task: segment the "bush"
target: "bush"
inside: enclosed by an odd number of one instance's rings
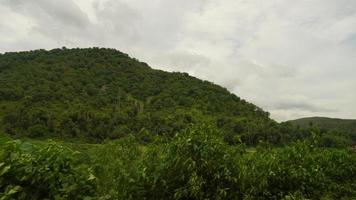
[[[14,141],[3,144],[0,154],[0,194],[2,200],[5,199],[82,199],[94,195],[95,189],[95,177],[87,166],[82,166],[75,162],[76,153],[55,143],[52,143],[43,147],[34,146],[28,143],[23,143],[19,141]]]
[[[344,137],[332,134],[328,134],[330,135],[325,135],[320,138],[319,146],[324,147],[340,148],[344,148],[350,145],[349,139],[348,141],[345,137]]]
[[[194,200],[207,199],[239,199],[248,200],[269,199],[273,200],[282,199],[338,199],[355,197],[356,193],[354,188],[356,181],[356,156],[346,150],[326,149],[317,148],[312,142],[300,142],[287,147],[275,148],[260,146],[255,153],[247,153],[243,145],[237,146],[231,146],[224,142],[224,136],[218,130],[208,126],[194,126],[178,133],[170,142],[163,144],[158,143],[142,146],[134,138],[121,140],[117,142],[105,144],[96,154],[97,159],[94,163],[100,163],[97,176],[101,185],[101,195],[108,194],[107,198],[124,199],[190,199]]]
[[[49,131],[47,127],[39,124],[35,124],[37,125],[32,126],[28,129],[29,137],[34,138],[40,137],[47,136],[49,135]]]
[[[243,168],[243,181],[247,187],[244,193],[253,199],[281,199],[297,195],[309,199],[321,199],[322,197],[329,196],[333,199],[338,199],[356,196],[356,190],[353,189],[356,183],[356,156],[344,150],[325,149],[315,148],[309,143],[298,143],[287,147],[269,150],[262,152],[257,152],[251,155],[246,155],[240,159],[240,163]]]
[[[162,148],[162,150],[152,149],[147,154],[140,173],[142,185],[142,191],[134,198],[161,199],[230,199],[238,197],[240,185],[237,175],[238,171],[234,161],[239,155],[238,147],[232,148],[224,142],[222,134],[212,127],[205,126],[201,127],[193,127],[185,130],[176,135],[171,143]]]
[[[54,143],[40,147],[18,142],[8,142],[1,151],[0,160],[0,194],[5,199],[82,199],[89,195],[101,199],[189,199],[193,200],[208,199],[269,200],[336,199],[353,199],[356,195],[356,154],[344,149],[322,148],[318,147],[319,141],[317,137],[313,137],[310,141],[299,142],[283,147],[276,148],[264,143],[257,147],[255,151],[247,151],[243,145],[233,146],[227,144],[224,140],[224,135],[214,128],[209,126],[193,126],[175,135],[172,140],[161,141],[144,145],[133,135],[101,144],[83,145],[84,149],[77,146],[72,147],[88,152],[79,154]],[[88,169],[88,165],[92,166],[93,174]]]
[[[142,157],[139,144],[134,136],[128,136],[118,140],[105,143],[90,151],[90,155],[92,158],[91,162],[94,167],[95,174],[98,180],[98,195],[106,198],[107,199],[132,199],[132,194],[136,193],[139,183],[137,182],[138,178],[138,168]]]

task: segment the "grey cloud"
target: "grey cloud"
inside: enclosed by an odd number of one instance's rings
[[[171,71],[184,71],[198,77],[218,83],[246,99],[271,112],[272,117],[278,120],[283,120],[305,116],[324,115],[332,117],[356,118],[356,112],[356,93],[351,92],[356,86],[355,55],[356,0],[321,0],[305,1],[283,0],[268,1],[252,0],[227,0],[223,1],[203,0],[192,1],[188,0],[158,0],[154,1],[132,0],[35,0],[31,1],[19,0],[0,0],[0,52],[40,48],[101,46],[115,48],[128,53],[154,67]],[[11,24],[7,18],[12,18]]]
[[[54,22],[60,23],[66,26],[69,25],[82,27],[86,26],[89,22],[87,15],[71,0],[51,1],[53,0],[37,0],[31,1],[21,0],[4,0],[3,5],[8,5],[14,12],[21,13],[27,16],[33,17],[35,20],[45,22],[51,22],[53,23],[45,23],[40,25],[51,27]],[[46,28],[45,26],[41,28]]]
[[[225,86],[228,90],[233,91],[237,88],[242,84],[242,81],[236,77],[234,78],[227,78],[221,82],[221,85]],[[239,94],[238,92],[235,94]]]
[[[26,34],[25,38],[18,39],[15,43],[19,43],[18,46],[24,50],[36,48],[51,48],[65,46],[65,45],[72,46],[78,46],[78,41],[84,39],[83,35],[87,35],[88,30],[90,23],[88,16],[80,8],[80,7],[71,0],[56,1],[50,0],[39,0],[31,1],[19,0],[4,0],[0,5],[6,6],[18,15],[23,17],[23,23],[26,27]],[[14,44],[3,44],[13,49]]]
[[[162,60],[162,56],[161,54],[156,56],[155,59],[163,64],[169,65],[166,67],[174,68],[178,68],[185,71],[194,69],[195,68],[200,67],[202,68],[210,65],[210,61],[209,58],[205,57],[205,56],[194,53],[184,52],[169,52],[165,54],[163,54],[163,59],[165,60]]]
[[[345,45],[350,45],[354,47],[355,49],[356,47],[356,30],[355,28],[355,33],[348,37],[344,40],[341,42]]]
[[[280,102],[278,103],[272,107],[272,109],[283,110],[298,110],[314,112],[335,112],[336,110],[334,109],[326,108],[319,106],[313,104],[308,102]]]

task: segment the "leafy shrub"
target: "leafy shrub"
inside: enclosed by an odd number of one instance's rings
[[[135,198],[160,199],[229,199],[238,197],[238,193],[240,185],[237,178],[237,172],[235,163],[235,159],[239,154],[238,148],[232,148],[224,142],[222,134],[214,128],[206,126],[194,127],[185,130],[176,135],[171,143],[161,148],[161,150],[151,149],[147,154],[140,172],[140,182],[143,183],[142,189]]]
[[[309,199],[319,199],[325,196],[329,196],[333,199],[340,199],[343,197],[352,197],[356,196],[355,183],[356,185],[356,156],[346,150],[325,149],[315,148],[310,143],[304,142],[292,145],[287,147],[257,152],[251,155],[246,155],[240,159],[240,163],[244,169],[243,172],[243,181],[247,186],[244,193],[252,199],[280,199],[297,195]]]
[[[23,143],[19,141],[8,142],[2,146],[0,157],[0,194],[2,200],[9,199],[83,199],[94,194],[95,188],[95,177],[90,171],[87,166],[82,166],[75,162],[76,153],[64,147],[54,143],[41,147],[34,146],[28,143]]]
[[[49,135],[49,131],[47,127],[39,124],[35,124],[37,125],[32,126],[28,129],[29,135],[29,137],[33,138],[47,136],[45,135]]]
[[[138,184],[136,181],[138,180],[138,168],[140,164],[140,158],[142,157],[140,147],[135,137],[129,136],[116,141],[110,141],[101,145],[90,152],[92,158],[91,162],[94,167],[95,174],[98,180],[98,195],[106,199],[129,199],[132,195],[137,190]]]
[[[346,150],[322,149],[317,147],[311,142],[301,142],[282,148],[260,147],[256,153],[247,153],[242,146],[230,146],[225,143],[223,135],[214,128],[207,126],[195,126],[179,133],[167,145],[152,145],[148,146],[142,159],[136,159],[134,168],[130,163],[130,167],[119,165],[127,170],[126,177],[117,182],[121,187],[125,187],[126,195],[122,196],[123,199],[262,199],[314,199],[329,198],[333,199],[350,198],[356,195],[355,185],[356,181],[356,156]]]
[[[344,149],[322,148],[318,147],[319,141],[317,137],[312,137],[310,141],[297,142],[288,146],[276,148],[264,143],[258,146],[255,151],[246,150],[244,145],[233,146],[228,144],[224,141],[224,135],[215,128],[208,126],[193,126],[175,135],[172,140],[161,141],[144,145],[137,137],[130,135],[119,140],[106,142],[100,145],[95,144],[71,147],[87,153],[78,154],[57,144],[51,144],[40,148],[26,143],[14,142],[7,143],[3,148],[0,159],[0,194],[5,199],[41,199],[45,198],[56,199],[80,199],[90,196],[101,199],[189,199],[193,200],[210,199],[266,200],[339,199],[353,199],[356,195],[356,154]],[[92,167],[94,176],[88,169],[88,165]],[[79,162],[86,165],[78,165]]]
[[[333,134],[329,134],[327,135],[323,135],[320,139],[319,146],[324,147],[340,148],[344,148],[350,145],[350,141],[344,137]]]

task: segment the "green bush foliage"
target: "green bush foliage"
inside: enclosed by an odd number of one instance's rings
[[[221,131],[210,126],[194,126],[178,133],[169,143],[142,146],[132,138],[108,143],[97,149],[93,155],[96,159],[94,163],[101,163],[97,173],[98,180],[103,179],[103,189],[101,195],[109,199],[239,199],[243,200],[255,199],[351,199],[356,196],[356,154],[344,149],[331,149],[321,148],[313,141],[299,142],[289,146],[277,148],[273,148],[263,145],[257,148],[256,152],[249,152],[244,145],[232,146],[227,144]]]
[[[222,133],[211,127],[207,126],[202,127],[195,127],[187,129],[181,132],[167,145],[163,147],[163,152],[158,156],[154,156],[158,153],[154,151],[149,152],[144,162],[145,164],[142,170],[142,179],[144,191],[140,192],[147,198],[152,199],[230,199],[239,194],[230,191],[238,191],[239,185],[236,172],[235,158],[240,155],[237,147],[232,148],[225,143],[222,136]]]
[[[88,166],[82,166],[76,162],[76,153],[62,146],[53,143],[40,147],[18,141],[11,141],[1,145],[0,156],[0,200],[13,199],[87,199],[95,193],[95,177]]]
[[[42,142],[38,145],[32,145],[27,142],[12,141],[7,138],[2,139],[0,163],[0,199],[75,199],[116,199],[214,199],[261,200],[268,199],[272,200],[287,199],[337,199],[352,200],[356,195],[356,153],[347,149],[321,148],[317,136],[312,140],[306,140],[283,147],[275,147],[265,144],[261,144],[254,150],[248,149],[245,144],[229,145],[224,138],[224,134],[213,126],[206,125],[190,127],[179,132],[169,141],[164,142],[160,141],[143,145],[142,140],[134,136],[128,136],[118,140],[105,142],[101,144],[87,144]]]
[[[104,199],[133,199],[134,194],[139,190],[138,173],[142,163],[141,159],[143,154],[142,147],[133,136],[130,136],[117,141],[111,141],[90,150],[89,154],[91,158],[90,162],[94,168],[95,173],[98,178],[98,196],[100,196]]]

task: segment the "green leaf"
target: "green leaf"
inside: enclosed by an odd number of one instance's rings
[[[0,172],[0,176],[4,175],[6,173],[10,170],[11,166],[9,165],[10,166],[6,166],[2,168]],[[0,163],[2,164],[4,163]],[[2,166],[3,165],[1,165],[1,166]]]
[[[6,195],[8,195],[9,196],[14,194],[17,193],[22,190],[22,187],[20,186],[15,186],[15,187],[11,189],[7,192],[6,191]]]
[[[88,180],[91,180],[89,181],[94,180],[97,178],[92,174],[90,173]]]

